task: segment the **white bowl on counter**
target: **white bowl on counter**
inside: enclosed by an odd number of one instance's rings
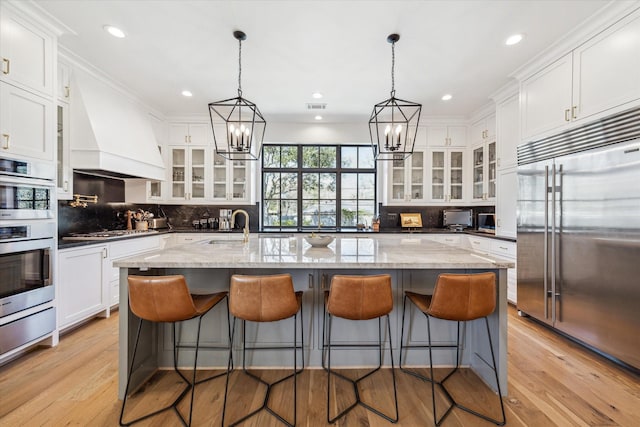
[[[317,235],[313,234],[315,235],[305,236],[304,239],[313,247],[327,247],[335,238],[334,236],[324,235]]]

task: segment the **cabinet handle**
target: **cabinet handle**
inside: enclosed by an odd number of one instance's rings
[[[314,278],[313,274],[308,274],[308,287],[309,289],[313,289],[314,287]]]
[[[326,290],[327,276],[326,274],[322,274],[321,277],[321,288],[322,290]]]
[[[68,180],[65,180],[63,184],[63,189],[64,191],[68,191],[69,187],[68,184],[69,184]]]
[[[107,248],[105,247],[102,252],[103,252],[103,259],[107,259],[108,257],[108,255]]]
[[[70,86],[66,85],[68,86],[64,86],[64,90],[65,92],[64,96],[65,98],[69,98],[70,96]]]
[[[191,135],[189,135],[188,138],[188,142],[191,143],[192,142],[191,139]]]
[[[577,119],[577,113],[576,115],[577,110],[577,106],[573,106],[571,110],[572,110],[572,119]]]
[[[566,109],[565,112],[565,121],[569,122],[570,120],[570,109]]]
[[[10,147],[10,135],[8,134],[2,134],[2,135],[4,139],[3,149],[9,149]]]
[[[499,249],[505,250],[505,251],[509,248],[505,247],[499,246]]]
[[[3,63],[3,68],[2,70],[3,74],[8,75],[10,72],[10,60],[6,58],[4,58],[2,59]]]

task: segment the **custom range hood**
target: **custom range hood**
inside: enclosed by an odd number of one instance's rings
[[[160,180],[165,180],[165,168],[148,115],[128,97],[106,82],[78,68],[74,69],[71,94],[70,111],[70,131],[71,165],[73,169],[96,175],[122,179],[137,178]]]

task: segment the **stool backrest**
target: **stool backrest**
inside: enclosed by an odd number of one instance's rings
[[[496,304],[496,275],[492,272],[472,274],[439,274],[429,308],[427,312],[430,316],[447,320],[462,321],[468,321],[487,316],[495,310]]]
[[[232,275],[229,294],[229,310],[235,317],[246,320],[258,322],[269,322],[289,318],[298,312],[298,304],[290,274],[256,276],[250,275]]]
[[[335,316],[352,320],[366,320],[376,318],[390,313],[393,307],[393,298],[391,286],[391,277],[387,274],[380,275],[336,275],[332,278],[327,305],[327,311]]]
[[[130,275],[128,279],[129,306],[132,312],[140,318],[155,322],[172,322],[186,320],[197,315],[197,311],[183,275],[160,276],[136,276]]]

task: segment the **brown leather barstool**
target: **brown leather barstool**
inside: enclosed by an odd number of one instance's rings
[[[183,425],[190,426],[192,418],[195,385],[225,375],[225,372],[196,381],[197,364],[198,352],[200,348],[200,333],[202,317],[227,297],[227,292],[221,292],[205,295],[195,295],[190,293],[183,275],[161,276],[128,276],[128,285],[129,305],[131,312],[140,319],[137,330],[133,353],[126,386],[119,422],[121,426],[130,425],[171,409],[175,410]],[[173,353],[173,361],[174,369],[186,385],[182,391],[174,401],[167,406],[127,422],[123,421],[125,408],[129,392],[130,381],[135,361],[143,320],[158,323],[171,323],[172,327],[174,348]],[[193,345],[182,345],[176,341],[176,322],[186,321],[198,317],[198,322],[193,369],[193,377],[190,381],[178,368],[177,361],[179,348],[193,348]],[[183,417],[177,406],[191,389],[192,390],[188,420]],[[206,347],[207,349],[222,350],[228,350],[230,346],[223,347]]]
[[[331,281],[330,290],[326,300],[326,321],[323,321],[327,328],[326,336],[323,328],[323,343],[327,350],[327,421],[332,424],[352,410],[358,404],[387,420],[393,423],[398,422],[398,409],[397,396],[389,315],[393,307],[393,298],[391,286],[391,276],[386,274],[368,276],[356,275],[334,275]],[[332,321],[333,316],[350,320],[365,320],[378,319],[378,344],[337,344],[332,347],[378,347],[379,361],[378,366],[367,373],[354,380],[343,375],[336,371],[331,369],[331,343]],[[382,317],[386,317],[389,340],[389,347],[395,409],[395,418],[387,415],[367,404],[361,400],[357,383],[381,369],[383,348],[382,340],[381,321]],[[356,399],[355,402],[332,418],[330,414],[331,391],[330,380],[332,374],[352,383]]]
[[[439,426],[449,414],[454,406],[476,416],[499,425],[505,425],[505,414],[489,325],[487,317],[495,311],[496,305],[496,277],[493,272],[472,274],[439,274],[432,296],[409,291],[405,291],[403,310],[401,334],[401,347],[400,364],[401,370],[431,383],[434,425]],[[460,323],[474,320],[484,318],[485,322],[495,377],[502,416],[502,420],[497,420],[457,403],[445,386],[445,382],[459,369],[462,356],[462,351],[460,347]],[[426,316],[427,324],[428,345],[404,345],[405,313],[407,305],[407,300],[414,304]],[[431,339],[430,317],[457,322],[457,339],[455,345],[433,345]],[[402,364],[402,353],[407,348],[429,348],[430,378],[404,368]],[[456,348],[456,366],[439,381],[434,381],[433,366],[433,349],[452,349]],[[435,387],[438,384],[451,404],[440,418],[437,417],[435,397]]]
[[[297,417],[296,405],[297,395],[297,376],[304,368],[304,342],[302,308],[302,291],[295,292],[290,273],[258,276],[246,275],[232,275],[229,294],[229,307],[234,320],[231,329],[231,339],[233,343],[236,319],[241,319],[243,328],[242,349],[243,357],[242,368],[243,372],[267,387],[262,406],[230,424],[229,426],[234,426],[244,422],[261,411],[266,410],[284,424],[288,426],[295,426]],[[245,350],[276,350],[293,349],[293,372],[274,382],[269,383],[248,371],[245,365]],[[294,325],[293,330],[293,346],[259,347],[247,347],[245,330],[246,322],[273,322],[293,318]],[[277,413],[268,406],[271,387],[292,377],[294,378],[293,391],[293,423],[288,422],[283,416]],[[229,376],[232,369],[232,351],[230,348],[227,380],[225,391],[225,400],[222,418],[223,426],[225,418],[228,392]],[[300,316],[301,345],[297,346],[297,326],[298,312]],[[297,363],[297,350],[302,352],[302,368],[298,370]]]

